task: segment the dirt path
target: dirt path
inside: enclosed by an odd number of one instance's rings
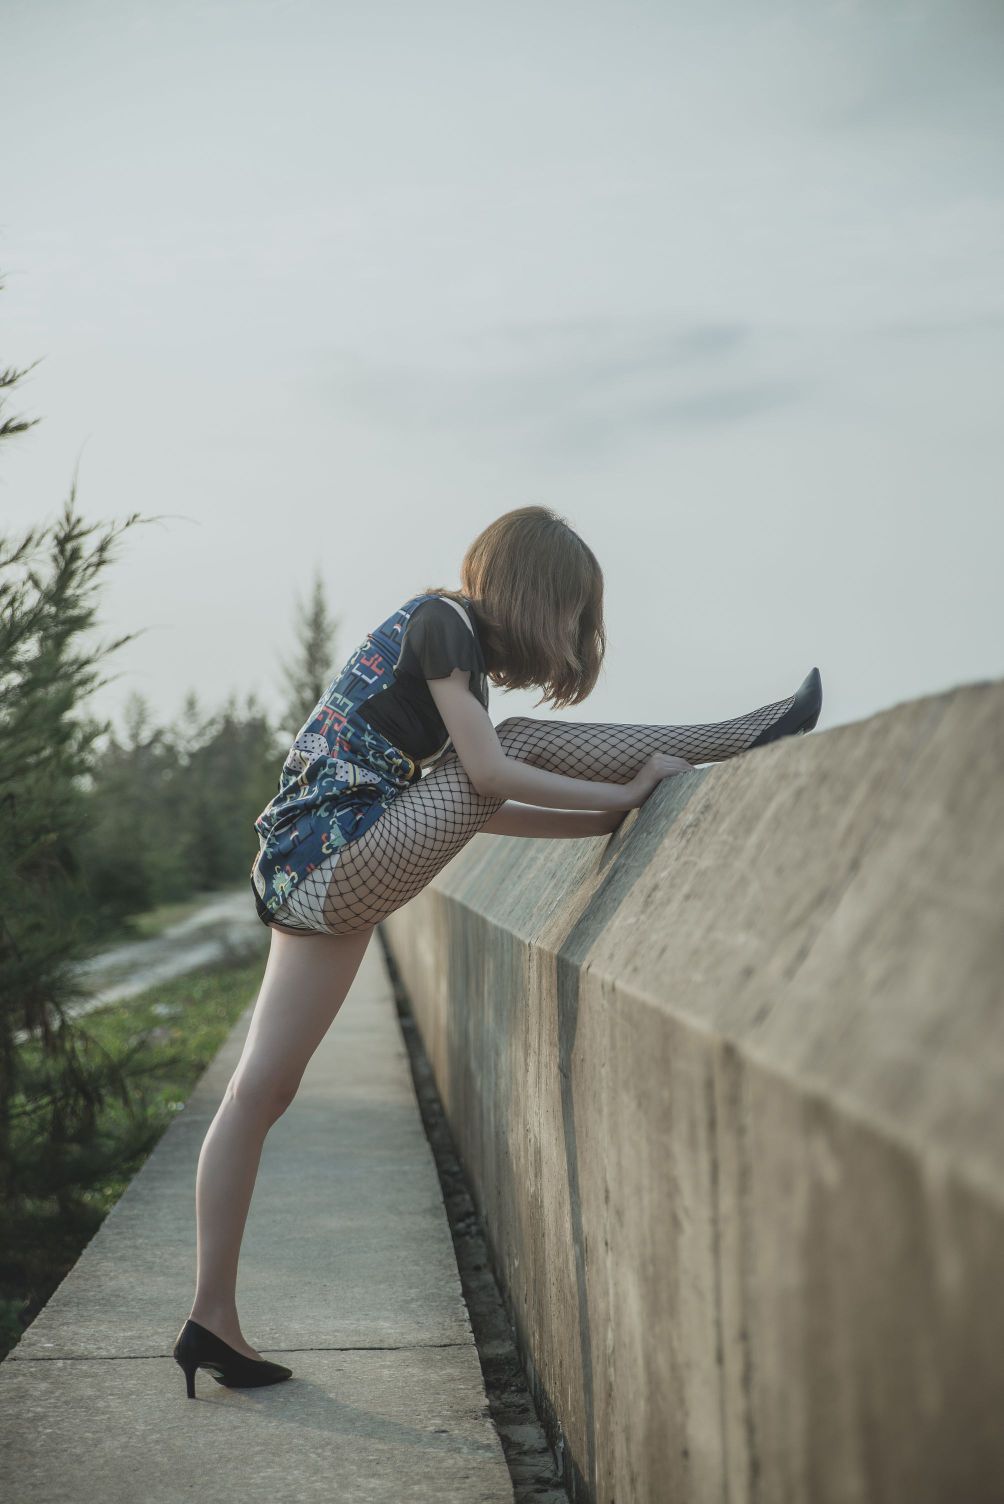
[[[256,915],[248,888],[244,887],[210,896],[196,912],[167,926],[154,937],[127,942],[93,956],[79,966],[79,973],[92,995],[67,1009],[67,1013],[78,1014],[129,996],[184,973],[231,959],[249,958],[268,947],[268,932]]]
[[[111,1002],[126,999],[150,987],[196,969],[249,958],[259,952],[264,958],[269,942],[269,933],[258,919],[248,890],[243,887],[208,895],[197,911],[169,924],[155,936],[125,942],[94,955],[78,965],[78,974],[89,995],[65,1006],[66,1017],[80,1016]],[[28,1035],[24,1029],[14,1035],[14,1043],[22,1043]]]

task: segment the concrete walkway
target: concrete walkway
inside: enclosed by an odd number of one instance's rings
[[[200,1370],[194,1403],[186,1398],[184,1376],[169,1354],[190,1305],[194,1276],[194,1174],[201,1142],[242,1048],[251,1014],[250,1004],[189,1100],[57,1291],[0,1367],[0,1477],[11,1504],[168,1503],[204,1495],[255,1504],[343,1500],[350,1504],[435,1500],[439,1504],[511,1504],[513,1492],[498,1435],[491,1421],[432,1154],[424,1133],[379,942],[373,937],[351,993],[308,1067],[296,1099],[267,1137],[243,1248],[238,1292],[243,1330],[254,1347],[294,1369],[290,1381],[256,1390],[228,1390]]]

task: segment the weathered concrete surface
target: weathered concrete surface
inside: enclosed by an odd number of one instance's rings
[[[513,1494],[499,1446],[481,1410],[469,1349],[425,1347],[363,1351],[297,1351],[288,1360],[297,1377],[265,1390],[226,1390],[202,1374],[196,1387],[205,1404],[187,1402],[176,1364],[162,1358],[119,1361],[77,1359],[4,1364],[17,1372],[1,1392],[24,1424],[11,1426],[3,1448],[4,1496],[12,1504],[147,1504],[178,1504],[181,1500],[346,1501],[356,1504],[398,1504],[405,1499],[428,1504],[510,1501]]]
[[[181,1112],[59,1288],[0,1368],[0,1468],[10,1504],[99,1500],[164,1504],[205,1492],[255,1501],[400,1501],[405,1477],[408,1497],[418,1500],[512,1504],[512,1485],[488,1407],[433,1158],[424,1132],[380,948],[374,939],[340,1013],[307,1068],[298,1095],[266,1139],[242,1255],[238,1294],[244,1332],[259,1351],[294,1368],[294,1379],[260,1390],[226,1390],[203,1371],[196,1377],[198,1403],[190,1402],[170,1348],[190,1306],[194,1277],[194,1173],[201,1142],[242,1048],[250,1018],[250,1005]]]
[[[563,1433],[581,1491],[598,1501],[854,1504],[1002,1504],[1004,1486],[1004,683],[979,683],[668,780],[611,838],[541,842],[480,835],[418,896],[385,924],[474,1190],[540,1400]]]

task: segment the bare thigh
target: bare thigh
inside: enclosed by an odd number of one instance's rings
[[[258,1098],[267,1097],[281,1107],[293,1099],[306,1066],[334,1019],[356,975],[373,931],[373,926],[345,935],[294,935],[271,927],[271,946],[245,1044],[232,1081]]]

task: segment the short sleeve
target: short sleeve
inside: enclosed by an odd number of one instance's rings
[[[457,667],[469,670],[473,674],[472,687],[476,686],[483,667],[478,642],[473,631],[460,617],[456,608],[446,600],[432,598],[420,603],[412,614],[404,635],[399,662],[399,670],[426,679],[446,677]]]

